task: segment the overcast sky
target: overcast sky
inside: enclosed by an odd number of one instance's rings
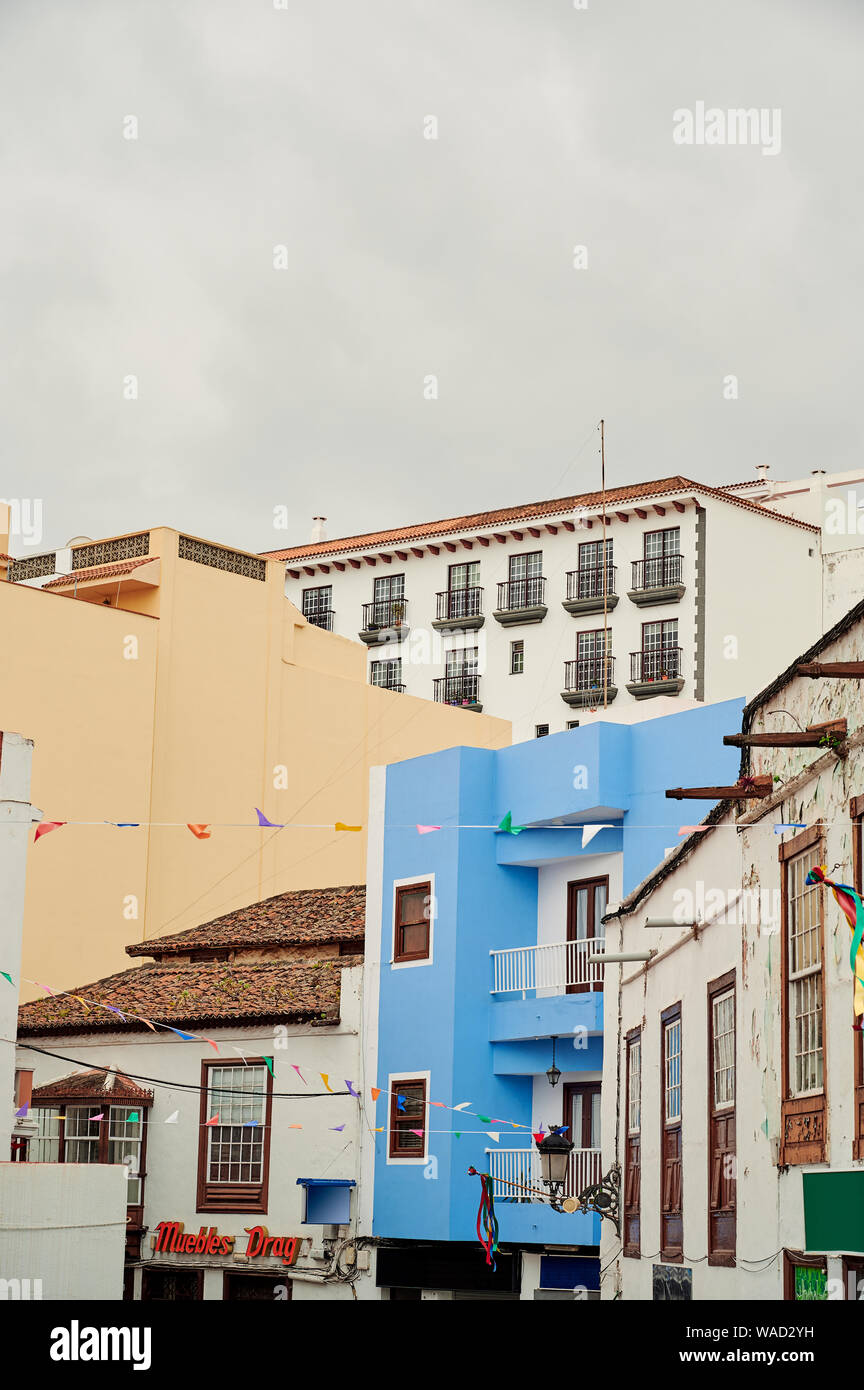
[[[780,476],[861,464],[862,6],[858,0],[586,0],[399,0],[250,0],[3,0],[0,18],[3,122],[2,498],[42,498],[45,532],[35,549],[162,524],[259,551],[307,540],[315,512],[336,536],[567,494],[599,485],[596,421],[606,415],[608,482],[625,483],[679,472],[710,482],[745,480],[763,460]],[[705,106],[781,109],[781,149],[674,144],[673,111]],[[289,529],[274,530],[274,507],[289,507]],[[724,377],[737,376],[739,399],[724,399]],[[587,247],[588,268],[574,269],[575,245]],[[124,399],[124,379],[137,376],[138,399]],[[438,399],[424,399],[424,379],[437,377]],[[126,117],[138,119],[138,139],[123,138]],[[286,247],[287,269],[273,268],[276,246]],[[423,138],[428,116],[437,119],[437,140]]]

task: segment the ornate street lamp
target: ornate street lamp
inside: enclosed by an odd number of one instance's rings
[[[556,1038],[552,1037],[552,1063],[546,1074],[549,1083],[553,1088],[557,1085],[561,1075],[561,1071],[557,1068],[555,1060],[555,1050]]]
[[[550,1192],[550,1204],[555,1211],[564,1211],[560,1201],[567,1181],[570,1155],[574,1147],[573,1142],[566,1138],[560,1127],[552,1127],[542,1140],[537,1142],[537,1148],[541,1158],[541,1171],[543,1184]]]

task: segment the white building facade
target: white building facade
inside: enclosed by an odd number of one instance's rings
[[[675,477],[623,488],[594,493],[368,535],[326,540],[268,554],[286,563],[286,594],[310,621],[368,646],[370,682],[510,718],[517,742],[602,717],[604,705],[617,713],[659,694],[712,702],[753,691],[790,658],[802,635],[812,641],[822,632],[820,529],[816,523],[773,511],[734,493]],[[764,613],[782,602],[796,611],[797,638],[780,624],[765,624]]]
[[[864,700],[858,679],[796,675],[794,663],[745,708],[741,729],[746,738],[763,738],[845,718],[847,728],[803,746],[744,746],[741,775],[775,777],[775,791],[768,798],[718,804],[704,833],[692,835],[606,919],[608,951],[650,956],[649,960],[606,966],[607,997],[618,989],[621,1013],[607,1010],[604,1085],[604,1165],[621,1167],[621,1230],[603,1221],[603,1298],[771,1300],[858,1299],[864,1289],[864,1062],[861,1031],[854,1026],[849,924],[829,889],[806,881],[810,869],[823,864],[830,879],[861,889],[864,803]],[[798,660],[826,662],[860,661],[864,652],[864,604],[860,604]]]

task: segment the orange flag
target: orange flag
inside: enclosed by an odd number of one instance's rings
[[[341,822],[336,822],[334,828],[336,831],[347,832],[358,832],[362,831],[362,826],[356,825],[348,825]]]
[[[205,1123],[205,1127],[218,1125],[219,1121],[219,1115],[218,1113]]]
[[[320,1073],[321,1078],[328,1092],[333,1093],[332,1089],[329,1084],[329,1074]]]
[[[187,826],[196,838],[201,839],[205,839],[210,838],[211,832],[208,825],[204,824],[195,824],[187,823]]]
[[[371,1087],[371,1094],[373,1102],[377,1102],[378,1097],[381,1093],[381,1088]]]

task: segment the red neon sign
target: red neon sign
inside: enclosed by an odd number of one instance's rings
[[[156,1226],[155,1253],[189,1254],[227,1256],[233,1252],[236,1236],[219,1236],[218,1228],[201,1226],[197,1233],[185,1233],[183,1222],[163,1221]],[[280,1258],[284,1266],[294,1265],[299,1252],[300,1238],[283,1236],[270,1236],[266,1226],[257,1226],[244,1229],[248,1237],[246,1249],[243,1253],[247,1258],[263,1257]]]

